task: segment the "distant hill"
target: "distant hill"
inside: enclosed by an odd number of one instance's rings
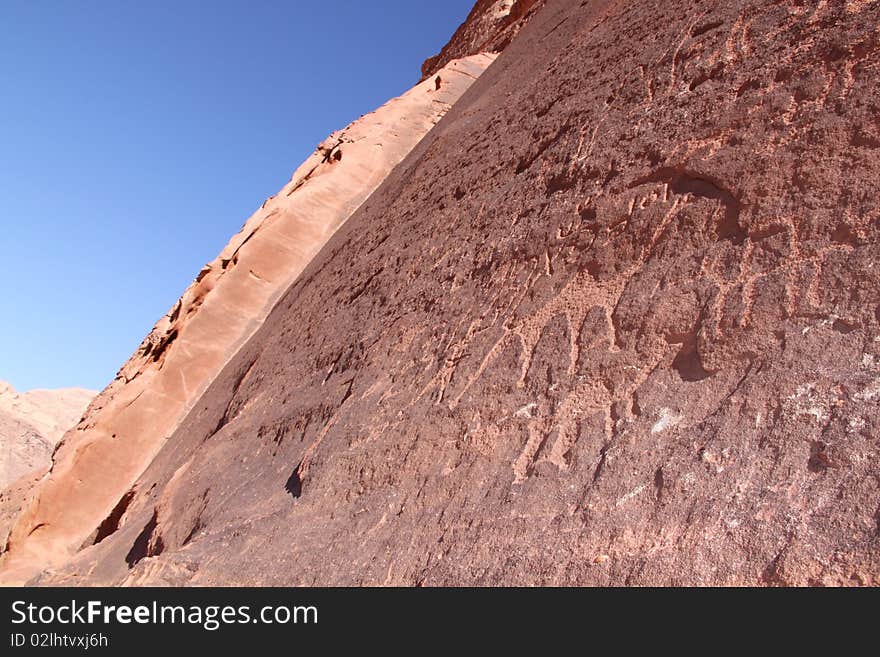
[[[39,389],[20,394],[8,383],[0,381],[0,489],[4,488],[20,477],[30,472],[48,467],[53,449],[64,433],[78,421],[97,392],[79,388],[70,388],[54,390]]]

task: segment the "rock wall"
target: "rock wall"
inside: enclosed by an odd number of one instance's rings
[[[7,383],[0,381],[0,544],[5,544],[12,522],[28,498],[33,487],[50,466],[54,449],[66,430],[74,426],[96,393],[92,391],[78,388],[50,390],[34,390],[24,393],[18,393]]]
[[[435,76],[327,138],[294,174],[290,182],[275,196],[266,200],[214,261],[204,267],[194,282],[120,370],[114,382],[98,396],[79,425],[66,435],[56,454],[52,471],[39,486],[37,495],[20,516],[7,545],[6,570],[56,565],[77,550],[111,513],[218,373],[260,325],[274,304],[339,226],[350,216],[494,59],[493,54],[476,54],[447,63]]]
[[[545,0],[478,0],[465,21],[457,30],[441,52],[425,61],[422,66],[423,79],[433,75],[450,61],[473,54],[483,52],[499,53],[504,50],[539,8],[544,4]]]
[[[7,383],[0,381],[0,491],[20,477],[35,470],[45,470],[49,465],[54,448],[66,430],[73,426],[82,415],[90,401],[96,395],[93,391],[77,388],[50,390],[34,390],[24,393],[18,393]]]
[[[251,339],[238,351],[85,547],[62,566],[30,581],[45,584],[460,584],[875,585],[880,583],[880,206],[880,2],[735,0],[728,3],[547,0],[480,79],[309,263]]]

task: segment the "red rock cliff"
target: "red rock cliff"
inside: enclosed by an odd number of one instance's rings
[[[63,562],[116,513],[120,500],[129,500],[134,483],[224,366],[253,334],[281,296],[338,227],[342,225],[494,59],[493,53],[479,53],[444,63],[435,79],[427,80],[327,138],[293,175],[291,181],[275,196],[266,200],[214,261],[206,265],[168,314],[162,318],[107,388],[94,401],[78,426],[67,433],[55,455],[52,467],[33,492],[27,486],[8,491],[0,501],[0,530],[9,524],[10,508],[16,516],[7,544],[2,577],[17,581],[42,568]]]
[[[545,0],[478,0],[465,21],[456,31],[451,39],[438,54],[426,60],[422,66],[423,79],[433,75],[449,62],[455,59],[483,52],[502,52],[537,10],[544,4]]]
[[[880,412],[880,93],[880,4],[873,2],[658,2],[550,0],[535,11],[498,59],[306,267],[252,338],[225,367],[87,547],[38,583],[301,584],[796,584],[863,585],[880,583]],[[479,32],[472,18],[457,35]]]

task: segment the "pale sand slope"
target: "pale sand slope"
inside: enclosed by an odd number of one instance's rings
[[[121,369],[115,381],[100,394],[79,426],[67,433],[56,454],[52,469],[14,524],[0,568],[0,583],[22,582],[40,570],[65,562],[109,515],[223,367],[261,324],[275,303],[336,230],[352,214],[494,60],[494,54],[479,54],[454,61],[415,87],[327,138],[294,174],[278,195],[267,200],[213,262],[204,267],[195,281]]]

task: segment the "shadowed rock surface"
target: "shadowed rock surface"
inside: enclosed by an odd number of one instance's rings
[[[251,340],[239,351],[80,553],[33,583],[144,584],[789,584],[866,585],[880,581],[880,266],[879,4],[870,2],[672,2],[547,0],[494,63],[306,268]]]

